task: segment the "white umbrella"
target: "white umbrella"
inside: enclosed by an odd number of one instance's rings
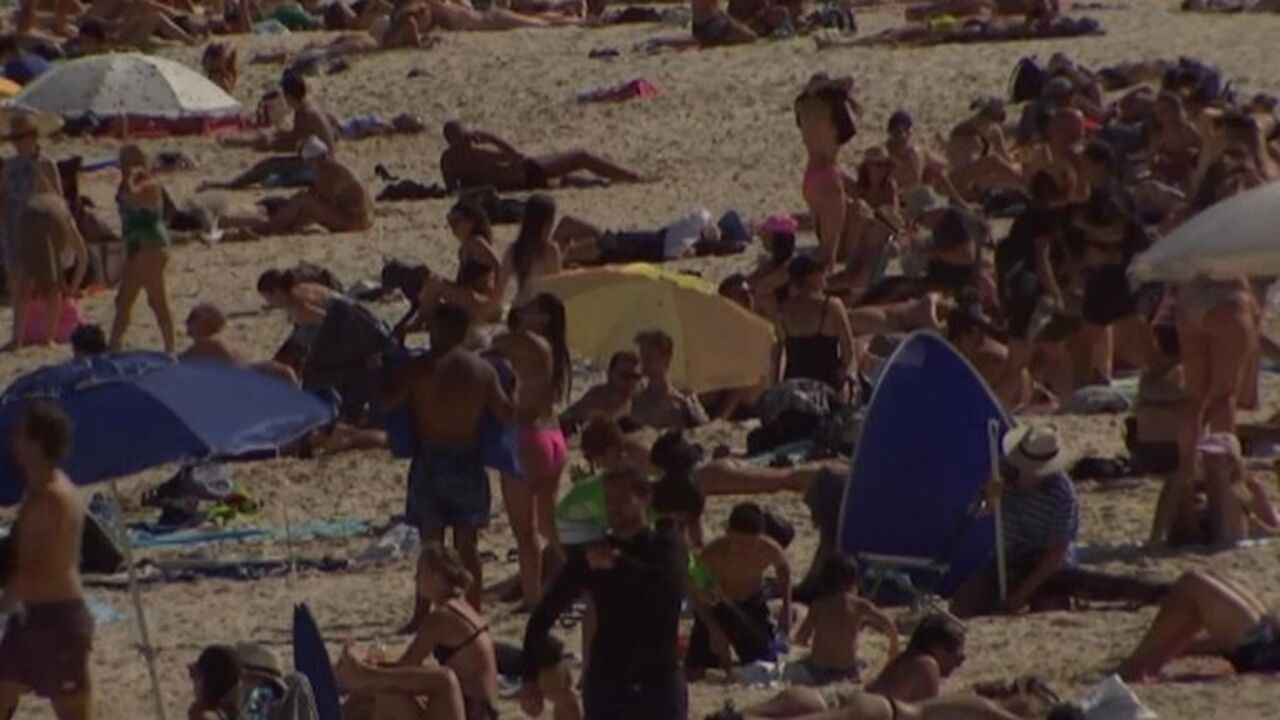
[[[106,117],[121,116],[172,118],[204,116],[212,117],[238,114],[241,108],[236,100],[199,73],[177,62],[138,53],[126,53],[95,56],[60,64],[41,76],[12,100],[14,104],[44,112],[67,116],[78,116],[91,113]]]
[[[1139,281],[1185,281],[1198,277],[1225,279],[1247,276],[1263,276],[1280,275],[1280,182],[1274,182],[1234,196],[1203,211],[1159,241],[1150,249],[1134,258],[1129,273]]]

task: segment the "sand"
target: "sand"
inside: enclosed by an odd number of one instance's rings
[[[439,125],[454,117],[498,133],[533,154],[583,146],[662,179],[649,185],[555,192],[562,209],[610,227],[651,227],[700,205],[717,212],[733,207],[752,217],[802,206],[799,190],[803,156],[789,107],[799,85],[815,70],[855,74],[867,114],[845,162],[882,138],[884,120],[899,106],[914,111],[920,138],[936,138],[979,96],[1004,92],[1012,64],[1021,56],[1066,50],[1087,64],[1191,54],[1216,63],[1246,91],[1280,90],[1269,74],[1279,25],[1266,16],[1212,17],[1177,13],[1173,2],[1138,2],[1124,10],[1097,12],[1111,34],[1082,40],[912,49],[850,49],[816,53],[811,39],[761,43],[749,48],[648,56],[629,53],[633,41],[677,30],[662,26],[450,35],[433,51],[392,53],[356,59],[350,72],[312,81],[317,102],[337,115],[416,113],[433,129],[421,136],[346,143],[340,156],[373,184],[375,164],[423,181],[438,180]],[[182,715],[192,696],[185,668],[207,643],[253,639],[271,644],[288,656],[289,615],[294,602],[309,602],[335,653],[342,638],[400,646],[392,634],[411,605],[410,562],[403,560],[353,571],[246,582],[211,581],[149,586],[143,590],[169,718]],[[249,244],[180,247],[174,254],[169,277],[178,318],[198,301],[214,301],[237,315],[229,332],[258,359],[269,356],[287,332],[282,316],[262,314],[252,285],[261,269],[307,260],[328,266],[347,282],[374,275],[387,254],[453,272],[454,244],[444,222],[447,201],[379,205],[376,228],[366,235],[285,237]],[[977,682],[1035,673],[1045,676],[1065,698],[1080,695],[1133,646],[1154,612],[1097,611],[979,620],[970,624],[968,662],[946,685],[957,692]],[[261,514],[237,524],[283,526],[287,506],[289,522],[354,518],[381,524],[402,508],[405,464],[377,451],[311,461],[275,461],[227,468],[242,489],[265,504]],[[1197,683],[1161,683],[1140,688],[1141,696],[1165,718],[1196,718],[1217,713],[1241,720],[1274,718],[1280,687],[1257,677]],[[126,720],[152,716],[152,700],[132,623],[119,621],[99,630],[92,664],[103,719]],[[1082,542],[1129,544],[1144,539],[1159,484],[1147,478],[1107,488],[1082,483]],[[1241,576],[1266,598],[1280,602],[1280,566],[1274,545],[1207,557],[1191,554],[1118,563],[1113,568],[1171,580],[1186,568],[1211,566]],[[148,151],[182,150],[200,162],[199,170],[167,176],[165,182],[181,203],[203,180],[227,178],[255,159],[249,151],[226,151],[200,138],[146,141]],[[1121,418],[1054,418],[1071,455],[1120,453]],[[642,77],[654,82],[663,94],[653,101],[618,105],[578,105],[573,95],[589,87]],[[486,566],[487,583],[517,572],[507,555],[513,546],[499,500],[481,548],[497,557]],[[802,530],[789,555],[803,569],[815,539],[798,496],[777,496],[766,500]],[[699,685],[692,688],[693,718],[715,709],[729,696],[741,703],[766,692]],[[294,550],[302,557],[352,557],[372,539],[301,541]],[[0,379],[64,358],[65,350],[36,350],[0,357]],[[227,544],[196,551],[218,559],[285,557],[280,544]],[[279,72],[277,66],[249,65],[236,95],[250,108]],[[133,347],[156,348],[160,341],[144,302],[139,304],[129,341]],[[524,619],[495,603],[488,608],[496,636],[519,640]],[[99,158],[116,152],[116,142],[54,143],[51,153]],[[109,172],[83,178],[86,191],[102,208],[109,208],[116,178]],[[752,261],[748,257],[680,263],[713,279]],[[897,8],[859,13],[865,33],[898,23]],[[242,58],[282,43],[294,47],[312,38],[237,40]],[[112,296],[100,295],[85,303],[90,318],[107,326],[111,318]],[[698,433],[703,440],[743,443],[744,430],[721,425]],[[168,475],[158,471],[121,483],[130,499]],[[92,595],[127,611],[126,592],[94,588]],[[605,44],[625,51],[619,60],[587,60],[588,51]],[[730,501],[711,501],[709,527],[720,528]],[[49,709],[28,699],[18,718],[50,718]],[[1277,410],[1277,383],[1266,379],[1264,411]],[[866,658],[878,666],[885,645],[874,638],[867,642]],[[1176,665],[1175,672],[1220,670],[1202,663]],[[195,65],[196,50],[164,53]],[[236,206],[249,207],[256,194],[231,195]],[[510,242],[514,228],[499,229],[499,243]],[[503,717],[520,717],[514,704],[503,705]],[[403,309],[391,305],[379,310],[390,317]],[[580,393],[590,375],[583,371],[576,385]]]

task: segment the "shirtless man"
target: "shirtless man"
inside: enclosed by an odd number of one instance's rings
[[[697,397],[680,391],[673,387],[670,380],[670,370],[674,355],[674,340],[662,330],[650,330],[639,333],[635,339],[641,362],[641,369],[646,381],[645,387],[632,400],[631,418],[639,425],[660,430],[693,428],[706,424],[709,420]]]
[[[192,309],[186,321],[187,331],[192,343],[179,357],[184,360],[199,360],[225,363],[241,367],[246,367],[271,375],[296,386],[299,382],[298,375],[290,367],[278,362],[251,363],[241,351],[226,340],[223,335],[227,322],[225,314],[215,305],[208,303],[200,303]]]
[[[300,76],[286,73],[281,81],[281,92],[293,115],[292,125],[288,129],[256,134],[245,137],[230,137],[219,140],[219,144],[228,147],[249,147],[262,152],[279,153],[289,155],[290,159],[309,138],[316,137],[331,149],[336,149],[339,138],[338,133],[326,113],[317,107],[309,97],[306,81]],[[232,188],[246,187],[255,183],[234,181],[229,184]]]
[[[905,110],[898,110],[891,115],[887,127],[888,137],[884,146],[893,163],[893,177],[904,197],[921,185],[935,186],[955,203],[963,205],[964,201],[948,176],[946,163],[916,142],[912,134],[914,121],[910,113]]]
[[[491,501],[489,478],[480,454],[480,427],[487,413],[504,423],[514,423],[516,416],[515,391],[510,396],[503,388],[495,368],[477,354],[462,347],[468,335],[470,321],[465,309],[447,303],[439,305],[427,319],[432,348],[393,373],[381,399],[386,409],[407,404],[415,426],[418,451],[410,467],[406,516],[418,529],[423,541],[443,542],[446,529],[453,529],[453,542],[476,581],[468,592],[468,602],[479,608],[482,571],[477,545],[479,530],[489,523]],[[420,597],[414,620],[423,618],[424,603]]]
[[[501,192],[544,189],[552,182],[575,172],[585,171],[617,183],[636,182],[642,179],[639,174],[583,150],[537,156],[527,156],[504,140],[488,132],[470,129],[457,120],[444,124],[443,132],[448,146],[441,156],[440,165],[446,187],[451,191],[470,188],[490,186]]]
[[[374,199],[353,171],[333,158],[329,147],[316,138],[310,138],[303,147],[299,155],[307,164],[314,178],[311,188],[294,196],[282,207],[271,213],[266,221],[256,224],[250,232],[259,235],[279,235],[296,233],[311,225],[318,225],[332,233],[350,233],[367,231],[374,226]]]
[[[561,423],[566,429],[578,427],[598,418],[621,423],[630,415],[632,402],[644,377],[639,370],[640,358],[635,352],[621,351],[612,356],[608,365],[606,383],[590,388],[574,403],[560,415]]]
[[[695,594],[697,613],[685,662],[686,672],[693,681],[710,668],[731,668],[730,645],[739,664],[775,659],[774,627],[764,593],[765,573],[772,569],[781,588],[782,610],[778,628],[784,636],[789,634],[791,615],[791,573],[783,548],[765,533],[766,520],[763,509],[753,502],[735,506],[729,517],[727,534],[707,545],[698,561],[707,579]]]
[[[88,659],[92,644],[93,621],[84,602],[79,567],[85,509],[72,483],[58,467],[68,452],[72,429],[69,421],[53,404],[35,403],[28,407],[12,439],[12,452],[26,480],[26,492],[14,524],[10,551],[12,559],[4,584],[3,603],[11,614],[0,645],[0,717],[13,717],[23,692],[28,691],[49,699],[60,720],[85,720],[94,717]]]

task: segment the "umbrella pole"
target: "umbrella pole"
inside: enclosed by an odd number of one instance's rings
[[[282,511],[286,535],[285,539],[289,570],[287,577],[287,584],[292,595],[296,588],[296,562],[293,542],[292,527],[288,508],[289,504],[288,500],[292,499],[291,484],[286,473],[284,481],[286,501],[282,505]]]
[[[161,688],[155,662],[155,653],[151,642],[132,552],[132,544],[128,536],[127,528],[121,527],[121,544],[127,567],[128,581],[137,621],[141,643],[141,649],[148,671],[154,699],[157,720],[166,720],[166,716]],[[113,496],[117,505],[122,507],[121,496],[117,481],[113,479],[110,484]]]
[[[1006,552],[1003,533],[1002,500],[1002,490],[998,490],[990,499],[994,513],[995,523],[995,540],[999,599],[1002,604],[1008,599],[1008,582],[1006,560]],[[1002,488],[1002,481],[999,462],[1000,458],[999,440],[1000,436],[999,423],[993,419],[988,422],[989,449],[992,483],[998,488]]]

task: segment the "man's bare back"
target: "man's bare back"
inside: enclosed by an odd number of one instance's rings
[[[13,531],[15,564],[5,585],[5,599],[26,604],[56,603],[79,600],[84,596],[79,571],[85,508],[75,488],[63,473],[56,471],[56,479],[45,485],[29,484],[30,489],[21,506]]]
[[[712,541],[704,550],[700,560],[715,580],[721,592],[730,602],[746,602],[762,591],[767,570],[786,563],[784,552],[779,544],[767,536],[728,536]]]
[[[525,189],[527,185],[526,158],[520,155],[500,150],[474,146],[456,146],[446,149],[441,156],[441,172],[448,188],[463,188],[491,186],[500,191]]]
[[[500,384],[496,370],[485,360],[473,352],[457,348],[438,355],[428,355],[414,359],[404,371],[401,380],[407,393],[407,401],[414,418],[418,440],[422,448],[461,450],[474,448],[478,443],[478,426],[486,410],[493,410],[500,420],[508,421],[514,410],[510,400]]]

